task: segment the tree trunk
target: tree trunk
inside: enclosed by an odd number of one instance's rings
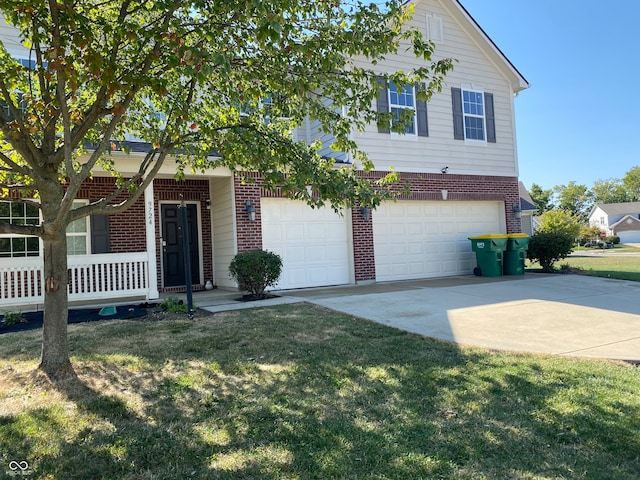
[[[44,312],[42,349],[39,370],[43,372],[53,381],[76,376],[70,361],[69,354],[67,332],[68,308],[68,297],[67,286],[68,282],[66,233],[64,230],[53,239],[47,238],[43,239],[44,249]]]

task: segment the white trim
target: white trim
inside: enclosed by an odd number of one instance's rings
[[[66,231],[67,243],[67,252],[68,256],[89,255],[91,254],[91,225],[89,216],[87,215],[68,224],[65,230],[69,228],[74,223],[84,221],[85,223],[85,232],[70,232]],[[73,237],[79,237],[84,235],[85,239],[85,253],[69,253],[69,239]],[[89,204],[89,199],[74,199],[72,202],[72,210],[77,209],[73,205],[85,206]]]
[[[426,13],[426,26],[427,38],[437,44],[444,44],[444,34],[443,21],[441,16],[431,13]],[[434,22],[432,25],[432,21]]]
[[[462,5],[459,0],[454,0],[450,2],[441,2],[442,6],[463,29],[468,33],[471,40],[486,54],[488,58],[502,74],[509,83],[513,92],[516,93],[530,87],[529,83],[480,26],[470,14]],[[461,17],[466,21],[466,26],[460,22]],[[419,0],[411,0],[411,3],[417,4]]]
[[[473,86],[469,87],[461,86],[460,92],[463,118],[463,131],[465,143],[472,145],[486,145],[487,143],[486,107],[485,97],[485,93],[483,89]],[[464,93],[467,92],[480,94],[482,99],[482,108],[483,114],[481,115],[465,112],[465,108]],[[467,138],[467,128],[466,119],[467,117],[474,118],[482,118],[483,136],[483,140],[478,139]]]
[[[89,255],[74,255],[68,257],[69,281],[67,288],[70,301],[110,300],[144,296],[148,298],[149,288],[148,255],[144,252],[132,252]],[[0,259],[0,305],[3,309],[12,308],[17,306],[26,307],[41,305],[44,300],[44,290],[43,257],[23,257],[18,264],[15,258]]]
[[[391,135],[395,135],[399,138],[407,138],[411,139],[419,137],[418,136],[417,101],[415,89],[413,85],[409,86],[413,101],[413,107],[409,107],[398,104],[391,101],[391,87],[392,83],[396,87],[396,92],[398,95],[402,94],[398,91],[398,87],[391,81],[389,81],[389,85],[386,90],[388,99],[389,112],[392,113],[394,108],[401,110],[401,109],[408,110],[413,110],[413,132],[406,132],[402,133],[394,132],[392,128],[390,131]]]
[[[152,181],[147,187],[144,192],[145,208],[145,228],[146,244],[148,259],[148,286],[149,290],[148,295],[148,299],[155,299],[159,298],[158,279],[157,280],[158,267],[156,251],[157,248],[155,234],[155,221],[154,185]]]

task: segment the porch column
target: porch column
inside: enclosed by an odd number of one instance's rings
[[[155,234],[155,219],[154,190],[153,181],[147,186],[144,193],[145,203],[146,243],[148,259],[148,286],[149,290],[148,295],[149,299],[155,299],[159,298],[157,275],[156,243]]]

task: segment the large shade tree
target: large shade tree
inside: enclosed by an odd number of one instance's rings
[[[399,0],[376,5],[336,0],[250,0],[239,2],[216,0],[111,1],[77,0],[0,0],[0,11],[17,30],[31,62],[19,63],[0,42],[0,168],[3,198],[21,198],[40,210],[40,221],[31,225],[0,224],[0,233],[36,236],[43,240],[45,286],[43,343],[40,370],[52,378],[74,375],[67,344],[67,252],[65,230],[68,223],[92,214],[116,214],[134,203],[168,157],[177,163],[177,173],[224,164],[238,171],[262,171],[268,185],[277,185],[288,195],[314,204],[363,202],[375,207],[385,187],[364,181],[353,168],[336,168],[332,160],[319,157],[317,146],[293,142],[290,131],[306,117],[319,121],[323,130],[335,136],[335,149],[348,153],[365,170],[373,167],[349,136],[352,127],[361,129],[372,121],[392,122],[389,117],[381,118],[373,108],[381,75],[399,85],[420,84],[419,98],[426,99],[439,89],[452,60],[431,60],[434,46],[417,31],[404,28],[412,7]],[[122,176],[108,152],[127,131],[151,146],[134,175]],[[75,209],[73,202],[82,184],[98,167],[118,178],[112,194]],[[387,75],[374,70],[377,63],[398,50],[407,51],[424,60],[422,68]],[[356,66],[355,57],[368,58],[371,69]]]
[[[622,180],[623,185],[627,195],[627,201],[635,202],[640,201],[640,166],[635,166],[628,170]]]
[[[533,183],[529,190],[530,195],[534,203],[537,208],[536,215],[540,215],[545,212],[554,208],[553,199],[553,189],[543,189],[539,184]]]
[[[583,221],[587,218],[589,212],[593,205],[593,194],[587,186],[582,184],[578,184],[574,181],[570,181],[567,185],[559,185],[554,187],[557,200],[557,205],[558,209],[568,211],[579,218]]]

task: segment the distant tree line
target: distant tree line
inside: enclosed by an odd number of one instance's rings
[[[620,203],[640,201],[640,166],[634,166],[621,178],[612,178],[595,181],[591,188],[573,181],[565,185],[557,185],[550,189],[543,189],[540,185],[533,183],[529,190],[532,200],[537,208],[536,215],[541,215],[545,212],[555,210],[562,210],[570,213],[582,221],[586,221],[590,211],[594,205],[605,203]]]

